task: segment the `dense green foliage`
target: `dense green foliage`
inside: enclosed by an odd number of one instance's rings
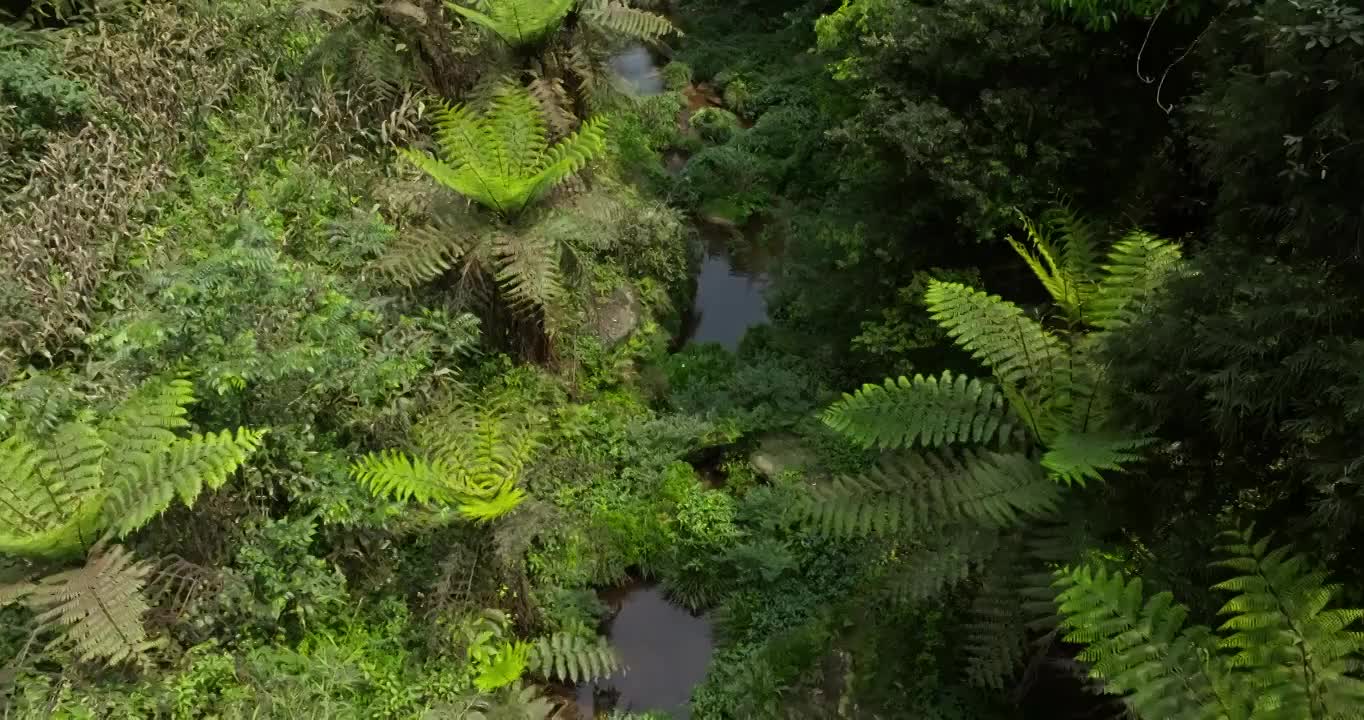
[[[598,718],[658,720],[679,707],[618,680],[661,660],[658,681],[700,720],[814,718],[1355,718],[1364,713],[1361,634],[1364,434],[1364,292],[1360,283],[1364,11],[1346,0],[156,0],[39,0],[0,7],[0,245],[12,267],[0,277],[0,715],[9,718],[567,718],[591,705]],[[741,317],[763,286],[768,320],[731,347],[691,341],[694,327]],[[695,644],[710,666],[694,687],[679,665]],[[665,601],[675,620],[638,622],[639,603]]]

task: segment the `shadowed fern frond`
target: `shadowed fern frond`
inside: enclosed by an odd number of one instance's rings
[[[825,423],[834,430],[868,447],[896,448],[917,446],[930,447],[959,443],[1004,445],[1015,430],[1014,420],[1007,409],[1004,396],[995,385],[962,375],[954,376],[948,370],[940,378],[917,375],[911,380],[902,376],[896,381],[887,379],[883,385],[867,384],[853,394],[844,394],[843,399],[826,410],[823,416]]]
[[[149,640],[142,619],[150,608],[142,592],[152,565],[133,561],[133,556],[120,546],[107,547],[95,546],[84,566],[52,575],[33,582],[11,587],[0,600],[11,602],[21,601],[36,613],[35,619],[40,631],[47,630],[57,633],[56,643],[69,643],[85,662],[98,661],[111,665],[142,658],[155,643]]]
[[[537,102],[524,87],[504,82],[496,88],[482,113],[461,105],[447,106],[436,112],[438,158],[410,149],[401,150],[403,156],[443,185],[501,215],[515,216],[551,188],[561,183],[605,151],[605,119],[589,119],[577,130],[550,148],[544,118]]]
[[[560,247],[553,239],[532,230],[520,233],[502,233],[495,238],[493,247],[498,267],[496,279],[514,305],[524,310],[537,307],[554,308],[563,294],[560,266]]]
[[[1025,612],[1020,601],[1020,588],[1016,563],[1025,562],[1020,553],[1007,550],[1003,554],[1014,563],[991,563],[988,569],[980,574],[980,585],[972,598],[970,622],[965,625],[965,676],[972,685],[1002,691],[1010,679],[1015,676],[1027,652],[1029,638]]]
[[[486,13],[446,0],[446,6],[460,15],[492,32],[507,44],[516,47],[528,45],[538,42],[559,29],[577,0],[488,0],[483,4],[487,9]]]
[[[984,561],[1000,549],[1000,536],[997,530],[972,524],[964,524],[941,529],[923,542],[897,555],[895,566],[891,568],[885,585],[893,601],[899,603],[917,603],[937,596],[944,590],[966,580],[977,572]]]
[[[1045,476],[1035,459],[1023,454],[968,448],[960,450],[931,450],[889,456],[873,471],[858,477],[844,477],[814,486],[798,504],[801,513],[828,535],[845,537],[933,530],[953,522],[968,520],[994,527],[1014,526],[1025,518],[1045,515],[1055,508],[1060,496],[1058,486]]]
[[[531,643],[528,668],[548,679],[573,683],[589,682],[608,677],[619,668],[619,662],[607,639],[602,637],[591,639],[578,635],[566,633],[555,633]]]
[[[1114,432],[1072,432],[1062,433],[1051,440],[1041,461],[1043,466],[1058,480],[1068,485],[1076,484],[1084,486],[1088,480],[1103,481],[1100,471],[1120,471],[1124,467],[1140,460],[1139,449],[1149,444],[1149,439],[1134,437]]]

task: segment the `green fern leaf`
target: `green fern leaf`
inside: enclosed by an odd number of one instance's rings
[[[1059,340],[1016,306],[995,296],[971,289],[961,284],[932,280],[924,297],[934,320],[947,331],[957,344],[990,369],[1003,385],[1015,387],[1025,384],[1049,384],[1051,379],[1065,364],[1065,352]]]
[[[514,304],[522,308],[554,308],[563,293],[560,274],[559,249],[556,243],[550,238],[533,233],[510,234],[502,232],[495,241],[494,248],[499,266],[496,277]]]
[[[422,458],[409,456],[396,450],[387,450],[380,453],[370,453],[351,467],[352,475],[375,495],[404,501],[415,498],[419,502],[449,503],[456,499],[449,485],[450,470],[438,461],[429,461]]]
[[[502,645],[498,650],[492,662],[483,666],[480,672],[475,678],[475,684],[481,692],[488,693],[515,683],[526,670],[530,649],[529,643],[511,642]]]
[[[869,447],[897,448],[914,446],[933,447],[956,443],[1005,445],[1016,427],[1006,408],[1004,396],[993,384],[945,372],[941,378],[916,376],[911,380],[901,376],[897,381],[887,379],[883,385],[867,385],[830,407],[824,414],[824,422],[838,432]]]
[[[1133,232],[1114,245],[1103,268],[1106,275],[1099,287],[1090,310],[1088,322],[1095,327],[1109,331],[1125,327],[1150,311],[1150,306],[1158,290],[1177,267],[1182,255],[1178,245],[1146,233]]]
[[[684,34],[664,16],[630,7],[619,0],[587,0],[584,15],[588,22],[605,31],[630,39],[647,42],[654,42],[668,35],[675,33],[680,36]]]
[[[799,505],[801,513],[828,534],[841,537],[928,531],[964,519],[996,527],[1014,526],[1025,518],[1045,515],[1054,509],[1059,499],[1059,487],[1045,476],[1036,461],[1026,455],[967,448],[958,452],[947,450],[893,455],[866,476],[840,478],[826,484],[817,484]]]
[[[1029,242],[1027,246],[1010,236],[1005,239],[1016,252],[1029,266],[1070,322],[1077,325],[1083,322],[1089,300],[1095,293],[1098,279],[1092,232],[1086,223],[1065,207],[1048,213],[1041,227],[1020,214]]]
[[[614,652],[605,638],[588,639],[580,635],[556,633],[539,639],[532,643],[529,658],[529,668],[547,679],[573,683],[590,682],[608,677],[619,669],[619,662]]]
[[[1126,436],[1117,433],[1095,432],[1086,433],[1069,432],[1061,434],[1051,441],[1041,463],[1058,480],[1068,485],[1077,484],[1084,486],[1088,480],[1103,481],[1100,471],[1118,471],[1140,459],[1140,455],[1135,451],[1150,443],[1149,439]]]
[[[929,538],[903,553],[891,570],[886,586],[894,603],[917,603],[935,597],[945,590],[965,580],[979,570],[982,563],[1000,548],[1000,536],[996,530],[965,524],[942,529]]]
[[[519,47],[536,43],[558,30],[577,0],[487,0],[487,14],[447,1],[446,6],[451,10],[489,30],[509,45]]]

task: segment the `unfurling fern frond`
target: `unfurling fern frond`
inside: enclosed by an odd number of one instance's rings
[[[96,545],[84,566],[15,587],[7,594],[10,602],[21,601],[36,613],[35,619],[40,629],[53,630],[59,635],[55,643],[68,643],[76,650],[82,661],[100,661],[111,665],[141,658],[155,643],[148,640],[142,618],[150,608],[141,591],[151,568],[150,564],[135,562],[130,554],[120,546],[105,548]]]
[[[605,152],[605,119],[586,120],[579,130],[550,148],[544,119],[538,104],[526,89],[506,82],[494,90],[491,101],[482,113],[465,106],[448,106],[436,112],[439,159],[411,149],[401,151],[407,159],[443,185],[501,215],[513,216],[525,209],[527,205],[578,171],[594,158]]]
[[[1219,716],[1208,712],[1211,707],[1234,708],[1239,694],[1230,687],[1234,680],[1217,652],[1217,640],[1206,627],[1185,627],[1188,611],[1165,592],[1146,600],[1140,579],[1126,580],[1121,574],[1087,565],[1057,572],[1058,604],[1062,615],[1066,641],[1086,645],[1078,658],[1090,664],[1090,676],[1103,680],[1109,693],[1126,695],[1125,701],[1139,716],[1150,719],[1195,720]],[[1221,717],[1250,717],[1249,713],[1228,712]]]
[[[1058,480],[1068,485],[1077,484],[1084,486],[1088,480],[1103,481],[1101,471],[1119,471],[1141,458],[1136,451],[1148,444],[1150,440],[1111,432],[1067,432],[1057,436],[1049,442],[1047,451],[1042,458],[1042,465]]]
[[[1177,267],[1182,256],[1178,245],[1152,235],[1140,232],[1132,232],[1114,245],[1103,268],[1106,274],[1096,294],[1087,320],[1094,327],[1110,331],[1124,327],[1147,313],[1156,293]]]
[[[1098,281],[1093,234],[1088,224],[1067,209],[1063,208],[1049,212],[1040,226],[1020,214],[1029,241],[1028,246],[1010,236],[1005,239],[1017,253],[1025,261],[1072,324],[1084,322],[1085,309],[1096,290]]]
[[[824,413],[824,422],[838,432],[868,447],[898,448],[915,446],[932,447],[957,443],[1004,445],[1016,427],[1005,404],[1005,398],[995,385],[965,376],[954,376],[948,371],[940,378],[917,375],[911,380],[901,376],[898,381],[887,379],[883,385],[865,385],[854,394],[847,394]]]
[[[573,683],[589,682],[608,677],[619,669],[619,663],[615,653],[606,638],[589,639],[579,635],[564,633],[557,633],[537,640],[531,644],[528,668],[548,679]]]
[[[843,537],[931,530],[966,519],[994,527],[1014,526],[1024,518],[1046,515],[1054,509],[1059,499],[1059,487],[1044,475],[1036,460],[1026,455],[968,448],[959,452],[947,450],[900,454],[887,458],[880,466],[863,477],[843,477],[826,484],[817,484],[799,504],[800,512],[826,533]]]
[[[675,33],[679,35],[684,34],[663,15],[633,8],[620,0],[588,0],[584,4],[584,18],[598,29],[629,39],[648,42],[654,42],[665,36]]]
[[[559,29],[567,15],[574,7],[576,0],[487,0],[487,14],[447,0],[446,4],[451,10],[489,30],[509,45],[516,47],[528,45],[538,42]]]
[[[17,435],[0,442],[0,551],[27,556],[67,557],[89,547],[106,528],[125,536],[165,510],[177,495],[190,505],[204,488],[216,489],[258,448],[264,431],[239,429],[235,435],[225,433],[179,437],[175,431],[185,426],[186,405],[193,401],[192,386],[184,380],[148,382],[96,426],[80,420],[60,425],[41,445]]]
[[[954,340],[957,344],[990,369],[1002,384],[1012,387],[1023,383],[1046,384],[1064,363],[1065,351],[1060,341],[1015,305],[998,297],[972,289],[962,284],[932,280],[924,297],[933,318]]]
[[[468,519],[481,522],[491,521],[512,511],[526,498],[525,492],[517,486],[521,473],[535,446],[534,437],[524,424],[496,411],[458,409],[426,421],[417,428],[416,435],[422,454],[414,456],[395,450],[372,453],[354,463],[351,469],[352,476],[376,495],[402,501],[415,499],[419,502],[454,508]]]
[[[1326,574],[1286,547],[1270,550],[1268,538],[1256,542],[1248,529],[1224,533],[1228,543],[1221,549],[1232,557],[1214,564],[1239,573],[1236,577],[1215,585],[1214,589],[1236,593],[1218,612],[1231,617],[1218,629],[1231,634],[1221,642],[1236,653],[1230,660],[1232,666],[1257,669],[1255,684],[1262,690],[1256,707],[1303,709],[1302,717],[1342,718],[1356,715],[1364,705],[1364,681],[1355,676],[1364,660],[1364,634],[1358,628],[1364,609],[1326,609],[1342,590],[1340,585],[1326,584]]]

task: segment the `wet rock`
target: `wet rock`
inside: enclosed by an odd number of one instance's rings
[[[770,434],[760,439],[758,448],[751,453],[749,459],[750,464],[755,471],[770,481],[775,479],[787,470],[798,470],[815,465],[815,457],[812,451],[802,445],[796,436],[788,434]]]
[[[643,317],[643,308],[633,288],[621,287],[597,303],[593,313],[595,334],[605,346],[615,346],[630,336],[641,324]]]

